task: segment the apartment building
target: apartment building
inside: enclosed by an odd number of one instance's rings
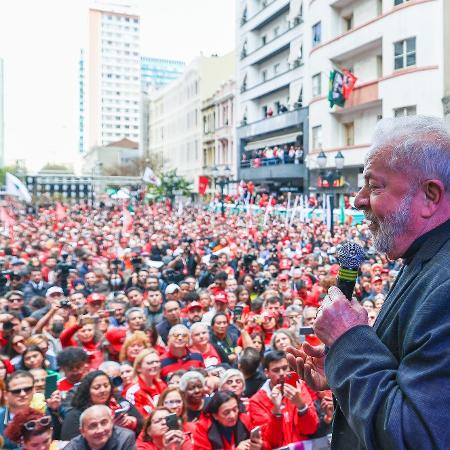
[[[4,167],[4,137],[5,139],[4,132],[4,76],[4,71],[3,67],[4,67],[3,59],[0,57],[0,167]]]
[[[450,79],[449,64],[450,50],[448,24],[450,17],[449,3],[441,0],[310,0],[308,10],[308,29],[306,33],[311,46],[308,56],[309,71],[308,75],[310,88],[308,93],[310,134],[308,163],[312,187],[318,176],[317,154],[322,150],[327,156],[327,168],[334,168],[336,152],[341,152],[344,157],[343,173],[346,184],[343,190],[348,192],[356,191],[362,182],[362,168],[376,123],[380,118],[419,114],[442,117],[450,114]],[[329,72],[347,68],[358,78],[353,91],[343,107],[335,106],[330,108],[327,98]]]
[[[177,168],[179,175],[183,175],[192,181],[196,190],[198,182],[198,176],[202,175],[204,163],[202,146],[203,134],[202,109],[204,101],[212,96],[222,84],[231,78],[235,72],[235,54],[232,52],[222,56],[200,56],[190,63],[181,77],[161,89],[150,93],[150,145],[149,152],[162,158],[164,170]]]
[[[305,38],[306,29],[304,21],[304,11],[308,4],[298,0],[238,0],[237,7],[237,78],[238,88],[237,117],[238,122],[237,135],[237,154],[239,169],[239,177],[247,181],[252,180],[258,189],[271,191],[288,190],[295,192],[305,191],[307,185],[307,174],[304,158],[307,153],[308,135],[308,115],[304,100],[306,64],[304,56],[307,49]],[[296,158],[291,154],[294,149],[298,152]]]

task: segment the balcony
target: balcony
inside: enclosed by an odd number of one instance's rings
[[[277,54],[289,49],[291,41],[296,38],[299,34],[299,28],[300,24],[299,24],[287,30],[262,46],[252,52],[247,54],[242,63],[244,65],[251,65],[263,63],[263,62]]]
[[[276,17],[288,11],[289,7],[290,0],[272,0],[264,7],[257,13],[248,19],[241,27],[241,33],[245,33],[260,29],[261,28],[272,21]]]
[[[290,69],[274,77],[247,89],[241,93],[241,101],[245,101],[254,100],[280,90],[288,87],[291,82],[297,79],[302,77],[303,73],[302,64],[300,66],[293,69]]]
[[[239,168],[239,179],[242,179],[256,181],[261,181],[274,179],[283,180],[306,178],[307,174],[307,170],[304,164],[276,164],[272,165],[269,165],[256,168]]]
[[[378,88],[378,81],[372,81],[374,82],[364,83],[363,85],[355,87],[350,95],[349,99],[345,102],[345,106],[342,108],[338,108],[332,113],[337,115],[351,113],[379,106],[381,107],[382,101],[379,97]]]
[[[239,139],[247,139],[257,136],[262,136],[282,130],[287,132],[291,129],[294,130],[299,129],[301,124],[304,123],[304,130],[307,130],[306,122],[308,117],[308,108],[301,108],[289,112],[277,115],[273,117],[264,119],[239,127],[237,131]],[[307,142],[307,138],[304,136],[304,142]]]

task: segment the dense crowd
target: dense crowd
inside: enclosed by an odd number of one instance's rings
[[[269,165],[284,164],[303,164],[304,154],[302,146],[294,145],[285,145],[281,146],[267,147],[254,150],[247,150],[242,153],[241,162],[241,168],[256,168]]]
[[[317,337],[308,330],[329,287],[334,285],[338,267],[336,253],[341,243],[351,239],[364,247],[367,255],[354,294],[368,312],[372,324],[400,267],[374,251],[366,225],[336,225],[333,238],[325,225],[317,220],[289,224],[281,217],[269,216],[264,227],[253,216],[239,215],[222,217],[199,207],[186,207],[179,215],[166,204],[135,205],[103,206],[93,209],[85,205],[68,206],[64,214],[52,207],[30,215],[14,205],[15,225],[0,237],[0,432],[6,449],[114,449],[228,449],[251,450],[283,448],[299,442],[328,436],[334,408],[330,391],[315,392],[290,369],[285,351],[290,347],[321,344]]]

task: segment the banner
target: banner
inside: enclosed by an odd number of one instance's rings
[[[6,172],[6,195],[16,196],[28,203],[32,203],[32,198],[29,192],[24,184],[16,177],[8,172]]]
[[[126,234],[131,232],[132,231],[133,223],[133,218],[127,208],[124,207],[123,210],[122,234]]]
[[[65,209],[60,202],[56,202],[56,217],[58,221],[63,221],[67,216]]]
[[[344,80],[343,85],[342,92],[345,100],[347,100],[349,97],[352,91],[357,80],[357,77],[351,72],[347,69],[343,69]]]
[[[143,180],[144,181],[148,183],[159,187],[161,184],[161,182],[159,178],[155,175],[153,171],[150,167],[146,167],[142,178]]]
[[[199,176],[198,188],[198,192],[200,196],[204,196],[206,192],[209,182],[209,178],[206,176]]]
[[[328,99],[330,108],[336,105],[343,107],[345,103],[345,98],[343,92],[344,78],[342,73],[336,70],[331,70],[329,78],[329,86]]]

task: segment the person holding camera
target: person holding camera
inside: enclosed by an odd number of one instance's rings
[[[165,407],[158,407],[151,412],[144,425],[143,431],[138,438],[136,445],[137,450],[192,450],[193,446],[189,434],[185,433],[179,429],[178,421],[175,414]],[[174,415],[176,420],[170,420]]]

